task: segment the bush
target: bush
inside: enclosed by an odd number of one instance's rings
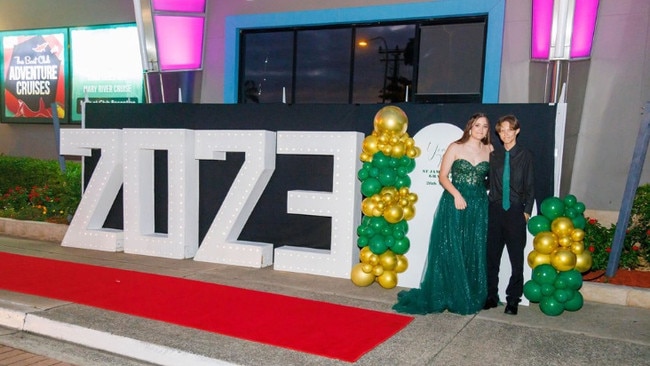
[[[633,269],[643,266],[647,266],[650,261],[650,184],[646,184],[641,186],[637,189],[630,214],[630,218],[624,241],[619,263],[619,267],[629,269]],[[584,240],[585,248],[591,252],[593,261],[592,270],[599,270],[606,269],[608,263],[616,227],[617,226],[613,224],[606,228],[594,218],[588,218],[585,228],[585,238]]]
[[[11,157],[0,155],[0,171],[4,172],[0,178],[0,217],[23,220],[44,221],[62,223],[68,223],[74,214],[81,198],[81,162],[66,162],[66,172],[61,172],[58,161],[19,157]]]

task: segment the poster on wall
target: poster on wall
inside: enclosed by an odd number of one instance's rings
[[[59,29],[49,29],[45,30],[32,30],[6,33],[2,33],[3,56],[3,76],[2,80],[3,100],[2,122],[51,122],[55,112],[60,120],[67,119],[66,102],[66,70],[67,30]]]
[[[137,28],[135,25],[113,25],[111,26],[84,28],[74,28],[70,30],[72,84],[71,89],[71,121],[76,122],[81,121],[82,102],[86,100],[90,103],[142,103],[144,96],[143,76]]]

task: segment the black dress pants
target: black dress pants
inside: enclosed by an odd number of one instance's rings
[[[503,209],[500,202],[490,202],[488,214],[487,253],[487,270],[488,298],[498,299],[498,287],[500,264],[504,246],[507,250],[512,271],[506,291],[506,302],[514,304],[520,303],[523,292],[523,284],[524,252],[526,244],[526,234],[527,226],[522,205],[514,202],[508,211]]]

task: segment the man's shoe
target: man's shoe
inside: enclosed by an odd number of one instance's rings
[[[513,315],[517,315],[518,311],[518,304],[507,304],[504,311],[505,314]]]
[[[484,310],[486,310],[497,307],[498,305],[498,300],[494,298],[490,297],[486,300],[486,301],[483,307]]]

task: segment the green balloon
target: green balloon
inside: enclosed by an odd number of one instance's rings
[[[541,286],[534,281],[530,280],[525,283],[525,284],[523,288],[523,293],[526,298],[530,301],[536,303],[538,303],[542,298],[541,290]]]
[[[546,217],[542,215],[537,215],[531,218],[530,218],[527,224],[528,231],[534,236],[541,232],[546,231],[551,231],[551,224],[550,220]]]
[[[577,202],[574,206],[574,207],[579,214],[583,214],[586,208],[585,204],[581,202]]]
[[[390,168],[381,168],[379,172],[378,178],[380,183],[385,187],[389,187],[394,186],[395,182],[397,178],[397,174],[394,169]]]
[[[566,289],[568,286],[567,282],[564,276],[558,275],[555,280],[553,286],[557,289]]]
[[[572,219],[578,216],[579,214],[575,208],[576,207],[565,207],[564,216],[569,218]]]
[[[542,284],[541,287],[541,295],[544,296],[551,296],[553,295],[555,291],[555,287],[551,284]]]
[[[577,199],[575,195],[569,194],[565,196],[563,202],[564,200],[565,207],[572,207],[577,203]]]
[[[574,228],[577,228],[584,229],[586,225],[586,221],[585,217],[581,214],[580,214],[576,216],[572,218],[571,218]]]
[[[541,264],[534,268],[532,275],[532,279],[540,285],[549,284],[553,284],[557,276],[557,272],[553,266],[549,264]]]
[[[385,253],[388,248],[386,244],[385,245],[384,237],[381,235],[376,235],[372,237],[371,237],[368,245],[372,253],[379,255]]]
[[[357,176],[360,181],[365,181],[369,176],[369,169],[368,169],[363,168],[359,170]]]
[[[558,217],[562,215],[564,211],[565,205],[563,201],[556,197],[550,197],[543,200],[540,207],[541,213],[545,216],[551,221]]]
[[[368,237],[359,237],[357,240],[357,244],[359,248],[362,248],[367,246],[369,242],[369,241]]]
[[[565,289],[556,289],[554,293],[553,292],[553,296],[557,301],[561,303],[565,303],[571,298],[572,298],[571,294],[573,290]]]
[[[382,187],[382,185],[378,179],[374,178],[367,178],[361,185],[361,192],[364,196],[369,197],[380,192]]]
[[[409,176],[407,175],[403,176],[399,176],[395,181],[395,186],[397,189],[404,188],[402,187],[410,188],[411,184],[411,180]]]
[[[405,237],[398,239],[396,239],[394,244],[392,245],[391,249],[393,253],[401,255],[401,254],[405,254],[410,248],[410,240],[405,235]]]
[[[583,282],[582,274],[577,270],[573,269],[569,271],[560,272],[559,276],[562,276],[566,282],[568,290],[569,289],[575,290],[579,290],[582,286]]]
[[[565,305],[559,302],[553,297],[544,297],[540,302],[540,310],[545,314],[551,316],[557,316],[561,314],[565,309]]]
[[[582,308],[582,307],[584,303],[584,299],[581,293],[575,290],[573,298],[564,303],[565,310],[570,311],[576,311]]]
[[[381,168],[388,167],[390,163],[390,158],[383,154],[383,152],[379,151],[373,155],[372,161],[372,165],[378,168]]]

